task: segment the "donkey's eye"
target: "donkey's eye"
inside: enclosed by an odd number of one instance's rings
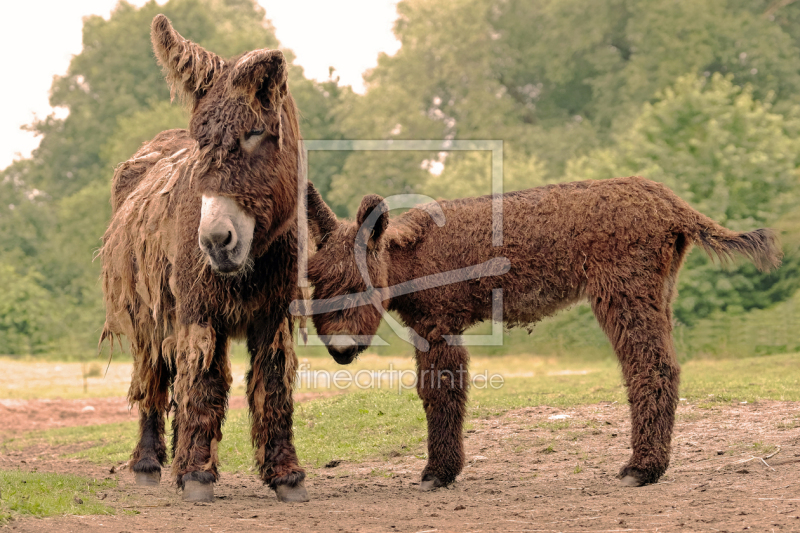
[[[264,129],[255,129],[251,130],[245,134],[245,139],[248,139],[255,136],[259,136],[263,134],[264,133]]]
[[[245,151],[250,152],[254,150],[258,146],[261,144],[265,131],[262,127],[261,129],[253,129],[249,131],[244,134],[240,141],[241,146]]]

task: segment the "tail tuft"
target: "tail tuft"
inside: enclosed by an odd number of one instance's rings
[[[716,255],[723,263],[733,259],[734,254],[739,254],[745,256],[761,271],[768,272],[780,266],[783,254],[776,234],[770,229],[758,229],[753,231],[742,233],[726,232],[722,234],[716,233],[711,227],[700,231],[697,236],[697,243],[704,248],[707,253]]]

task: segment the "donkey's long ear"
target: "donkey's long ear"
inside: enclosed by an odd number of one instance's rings
[[[171,98],[177,93],[183,101],[194,107],[199,99],[203,97],[219,75],[224,65],[224,61],[217,55],[207,51],[200,46],[185,39],[173,28],[171,23],[165,15],[159,14],[153,20],[151,26],[151,39],[156,57],[164,72],[171,89]]]
[[[371,244],[377,243],[387,228],[389,223],[389,216],[388,211],[384,210],[385,206],[381,205],[384,201],[383,197],[375,194],[371,194],[363,197],[356,218],[359,229],[363,226],[365,221],[369,221],[372,225],[372,230],[369,242]]]
[[[252,51],[242,56],[233,67],[229,81],[231,90],[258,100],[265,110],[280,113],[282,103],[288,92],[287,78],[288,74],[287,64],[283,54],[280,50],[261,49]]]
[[[330,234],[336,230],[338,223],[336,216],[324,201],[319,193],[311,182],[308,182],[307,191],[307,215],[309,223],[309,229],[317,248],[326,241]]]

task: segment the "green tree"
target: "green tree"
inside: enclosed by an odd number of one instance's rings
[[[58,325],[57,309],[49,293],[41,287],[41,276],[35,272],[21,274],[11,265],[0,263],[0,286],[5,287],[0,296],[0,353],[28,355],[50,350],[53,342],[62,332]]]
[[[380,56],[377,67],[366,75],[367,94],[342,109],[341,123],[349,138],[458,139],[503,139],[513,157],[537,157],[544,165],[550,181],[561,178],[566,162],[595,148],[612,144],[612,132],[625,131],[642,106],[684,74],[731,74],[734,85],[750,84],[755,99],[770,99],[781,113],[800,100],[800,53],[795,39],[777,22],[754,12],[751,4],[721,0],[667,4],[643,0],[445,0],[405,0],[399,3],[395,33],[403,45],[394,56]],[[339,195],[360,195],[375,177],[361,172],[362,165],[350,164],[344,168]],[[403,187],[416,188],[422,175],[403,182]],[[420,159],[403,168],[413,177]]]
[[[797,190],[800,159],[800,108],[788,116],[772,113],[771,104],[754,99],[752,88],[733,85],[731,76],[714,75],[709,79],[690,76],[679,78],[675,85],[658,94],[656,104],[646,104],[630,129],[617,137],[614,147],[596,150],[569,163],[567,174],[568,179],[595,179],[624,175],[639,174],[664,183],[708,216],[736,230],[750,229],[756,225],[772,224],[792,205]]]
[[[429,175],[425,183],[419,187],[421,192],[432,197],[452,199],[473,196],[487,195],[492,193],[492,157],[491,152],[479,151],[451,152],[445,161],[445,166],[440,175]],[[527,158],[504,153],[503,178],[503,192],[507,192],[545,185],[546,171],[545,166],[535,155]]]
[[[403,45],[394,56],[384,56],[365,78],[368,90],[364,97],[342,101],[336,111],[348,137],[362,139],[503,139],[505,146],[506,190],[564,180],[606,177],[637,173],[666,183],[702,211],[736,230],[776,224],[797,196],[797,106],[800,82],[800,2],[714,0],[665,4],[646,0],[459,0],[405,0],[399,3],[395,33]],[[485,153],[450,153],[444,161],[444,171],[435,176],[422,168],[426,160],[437,159],[437,153],[369,154],[353,154],[333,179],[329,197],[339,213],[353,215],[363,193],[416,192],[445,198],[487,193],[490,168]],[[718,309],[733,311],[765,307],[790,295],[797,289],[800,270],[791,252],[779,272],[766,277],[746,264],[722,275],[702,254],[694,253],[683,273],[677,315],[687,324]]]

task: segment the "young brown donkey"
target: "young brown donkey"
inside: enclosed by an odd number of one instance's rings
[[[309,278],[316,288],[310,309],[317,329],[337,363],[350,363],[376,332],[384,307],[397,312],[405,324],[423,340],[416,343],[417,389],[428,418],[428,462],[422,474],[422,491],[453,483],[464,463],[462,433],[468,382],[464,374],[469,357],[465,348],[447,340],[478,322],[492,318],[492,289],[502,289],[503,320],[508,326],[529,325],[576,302],[588,299],[599,323],[611,341],[621,365],[630,403],[632,456],[618,474],[624,484],[635,486],[655,482],[667,470],[680,375],[671,337],[671,304],[681,263],[692,243],[726,260],[734,251],[750,258],[762,271],[779,266],[781,253],[774,234],[766,229],[736,234],[697,212],[663,185],[637,177],[546,186],[502,195],[503,233],[502,246],[493,246],[491,196],[438,202],[413,209],[389,221],[384,200],[377,195],[364,196],[355,222],[339,222],[314,189],[310,189],[308,211],[318,250],[309,263]]]
[[[292,387],[297,363],[292,344],[292,318],[288,308],[296,290],[298,152],[300,139],[297,110],[288,89],[286,61],[279,50],[259,49],[231,59],[222,58],[181,37],[161,14],[152,21],[151,34],[154,51],[172,88],[188,103],[192,111],[189,129],[162,132],[116,169],[112,187],[112,215],[101,252],[107,321],[100,341],[126,335],[135,362],[128,400],[139,407],[141,436],[130,461],[137,483],[158,484],[166,457],[165,414],[174,408],[172,474],[187,500],[213,500],[213,484],[218,478],[218,447],[232,379],[228,351],[230,339],[246,338],[250,358],[247,391],[256,461],[261,477],[283,501],[307,501],[304,478],[292,441]]]

